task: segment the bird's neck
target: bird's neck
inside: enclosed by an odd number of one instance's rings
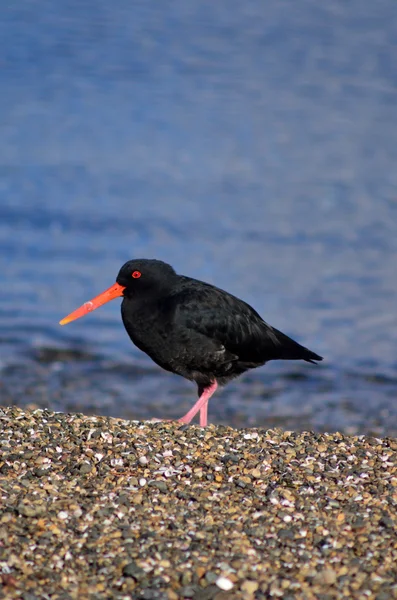
[[[121,310],[123,321],[137,322],[135,320],[145,320],[146,322],[150,322],[157,317],[159,313],[163,311],[164,303],[164,294],[154,295],[151,293],[150,295],[142,294],[129,297],[124,297],[121,306]]]

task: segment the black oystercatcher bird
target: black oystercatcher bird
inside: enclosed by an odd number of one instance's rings
[[[302,346],[281,332],[267,324],[253,308],[243,301],[214,286],[195,279],[177,274],[171,266],[159,260],[138,259],[129,261],[120,269],[115,284],[73,312],[59,323],[63,325],[81,317],[116,297],[123,297],[121,311],[123,323],[133,343],[163,369],[182,376],[197,383],[199,399],[194,405],[179,421],[188,424],[200,410],[200,426],[206,426],[208,401],[218,387],[248,370],[263,365],[268,361],[277,359],[290,360],[321,361],[322,357]]]

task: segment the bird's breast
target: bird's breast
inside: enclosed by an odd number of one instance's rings
[[[140,304],[136,305],[123,299],[121,312],[123,323],[128,334],[133,343],[139,348],[148,354],[155,360],[159,354],[164,355],[172,346],[172,341],[173,329],[170,325],[169,315],[165,314],[158,305],[147,303],[146,305]]]

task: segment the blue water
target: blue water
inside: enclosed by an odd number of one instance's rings
[[[274,362],[230,384],[210,402],[210,421],[234,424],[397,435],[397,5],[395,0],[331,0],[321,5],[314,0],[186,2],[179,0],[154,3],[126,0],[23,0],[0,4],[0,402],[134,418],[182,416],[197,394],[191,383],[160,370],[131,344],[121,324],[118,300],[62,329],[58,320],[112,283],[122,263],[133,257],[155,257],[170,262],[179,272],[215,283],[251,303],[267,321],[326,358],[322,366]]]

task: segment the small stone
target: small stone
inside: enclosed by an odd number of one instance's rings
[[[20,503],[17,508],[18,512],[22,515],[28,517],[35,517],[43,515],[46,511],[46,507],[43,505],[39,505],[31,504],[33,505],[28,504]]]
[[[134,562],[131,562],[124,566],[124,567],[122,572],[124,577],[130,577],[138,581],[145,577],[146,574],[144,570],[138,565]]]
[[[91,472],[92,468],[91,464],[85,462],[81,464],[79,470],[81,474],[87,474]]]
[[[142,504],[143,500],[143,495],[139,493],[137,493],[131,496],[131,502],[134,504],[138,504],[136,505]]]
[[[319,572],[318,572],[314,579],[314,583],[321,585],[332,585],[336,582],[337,578],[337,575],[335,571],[331,568],[326,568]]]
[[[190,584],[192,577],[191,573],[188,571],[184,571],[181,575],[180,579],[182,586],[188,586],[188,584]]]
[[[19,568],[21,564],[21,559],[15,554],[10,554],[7,561],[7,566],[10,567],[15,567]]]
[[[213,600],[217,595],[222,593],[223,595],[223,592],[219,592],[219,588],[215,585],[210,585],[196,592],[194,596],[194,600]]]
[[[241,590],[246,592],[250,594],[252,594],[257,591],[259,587],[259,583],[255,581],[251,580],[245,580],[241,585]]]
[[[375,598],[375,600],[390,600],[390,594],[388,591],[384,591],[379,593],[378,593]]]
[[[49,469],[45,468],[36,468],[34,472],[37,477],[41,477],[49,474]]]
[[[168,487],[165,481],[157,480],[153,481],[150,481],[149,484],[150,487],[154,487],[158,489],[162,492],[166,492],[168,491]]]
[[[183,598],[195,598],[196,596],[196,591],[195,587],[191,586],[184,586],[180,591],[182,599]]]
[[[230,591],[234,586],[233,582],[229,579],[225,577],[222,576],[217,579],[215,583],[218,587],[219,588],[224,591]]]
[[[171,562],[167,559],[164,559],[159,561],[159,566],[161,566],[163,568],[169,568],[171,566]]]
[[[386,528],[393,529],[394,527],[394,523],[393,521],[388,515],[384,514],[379,521],[379,524],[382,526]]]

